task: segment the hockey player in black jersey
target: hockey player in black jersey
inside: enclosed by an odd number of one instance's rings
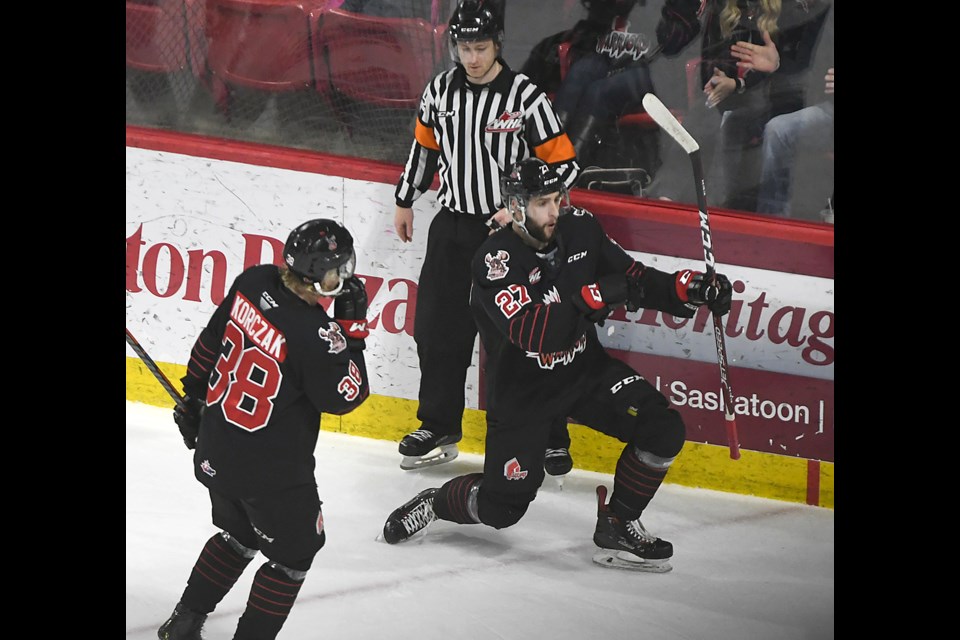
[[[552,420],[567,417],[625,443],[616,467],[610,503],[606,502],[607,487],[598,487],[598,520],[593,540],[602,550],[593,557],[599,564],[653,572],[670,571],[671,543],[651,535],[639,520],[686,441],[683,419],[662,394],[631,367],[609,355],[598,341],[596,323],[602,323],[616,306],[626,304],[627,309],[652,308],[690,319],[702,304],[721,316],[729,311],[732,291],[729,279],[717,273],[716,287],[705,281],[702,273],[686,269],[670,274],[639,263],[608,237],[595,217],[586,210],[563,205],[567,194],[556,172],[537,158],[517,162],[511,174],[503,178],[502,189],[513,216],[513,223],[489,237],[474,257],[471,306],[487,356],[487,431],[483,472],[459,476],[436,488],[427,489],[394,511],[383,526],[383,539],[390,544],[404,541],[437,519],[463,524],[481,523],[499,529],[513,525],[521,519],[542,484],[544,444]]]
[[[246,269],[236,280],[193,346],[183,383],[186,408],[175,410],[174,418],[189,449],[194,449],[195,476],[210,492],[213,525],[221,530],[206,541],[173,614],[158,630],[160,640],[201,640],[201,626],[259,551],[267,558],[254,577],[247,604],[236,629],[234,640],[268,640],[276,637],[287,618],[315,556],[325,543],[324,523],[315,478],[315,456],[321,413],[345,414],[357,408],[370,394],[365,359],[367,296],[363,281],[353,274],[356,258],[351,233],[333,220],[315,218],[292,230],[283,249],[284,266],[265,264]],[[333,297],[330,316],[319,302],[324,297]]]

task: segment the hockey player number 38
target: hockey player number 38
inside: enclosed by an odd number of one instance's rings
[[[273,410],[273,400],[277,395],[282,379],[279,363],[255,346],[243,349],[244,336],[242,330],[231,321],[226,324],[223,341],[231,345],[228,355],[221,355],[214,369],[207,395],[207,403],[209,407],[223,399],[222,410],[226,419],[234,425],[252,432],[264,428]]]

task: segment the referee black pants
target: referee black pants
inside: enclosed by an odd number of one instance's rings
[[[420,274],[415,312],[414,333],[421,375],[417,416],[423,427],[437,434],[462,435],[462,421],[465,405],[465,383],[478,331],[469,306],[472,258],[490,232],[482,217],[456,213],[442,207],[431,223],[428,233],[426,252]],[[569,447],[570,443],[565,420],[552,427],[548,446],[552,448]]]

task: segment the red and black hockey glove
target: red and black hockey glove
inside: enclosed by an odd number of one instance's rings
[[[706,280],[703,272],[688,270],[682,270],[677,273],[676,282],[676,293],[685,306],[693,310],[705,304],[716,315],[723,316],[729,312],[732,299],[732,284],[724,274],[716,274],[716,285],[712,284]]]
[[[174,420],[179,429],[186,447],[191,450],[195,449],[203,410],[205,403],[200,400],[187,395],[183,399],[182,403],[176,405],[174,409]]]
[[[627,297],[627,280],[623,274],[612,274],[603,277],[596,282],[582,287],[579,296],[574,296],[573,303],[588,320],[601,326],[614,308],[626,301]]]
[[[366,346],[364,340],[369,334],[367,323],[368,296],[363,281],[356,276],[352,276],[344,282],[341,292],[334,300],[334,318],[340,326],[347,339],[348,347],[352,349],[362,349]]]

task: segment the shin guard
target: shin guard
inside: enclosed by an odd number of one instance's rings
[[[632,445],[627,445],[621,454],[616,466],[614,478],[614,489],[610,503],[616,514],[627,521],[637,519],[650,502],[662,483],[674,458],[661,458],[647,452],[641,451]]]
[[[240,619],[233,640],[272,640],[277,637],[289,614],[296,600],[305,578],[306,572],[292,570],[275,562],[267,562],[260,567],[255,575],[245,610]]]
[[[477,494],[483,479],[483,473],[474,473],[454,478],[441,486],[434,500],[433,507],[434,514],[440,519],[462,524],[475,524],[480,522],[477,504]]]
[[[181,598],[181,603],[192,611],[206,614],[211,613],[230,590],[257,552],[234,541],[227,533],[222,532],[214,535],[207,541],[189,577],[187,586]]]

